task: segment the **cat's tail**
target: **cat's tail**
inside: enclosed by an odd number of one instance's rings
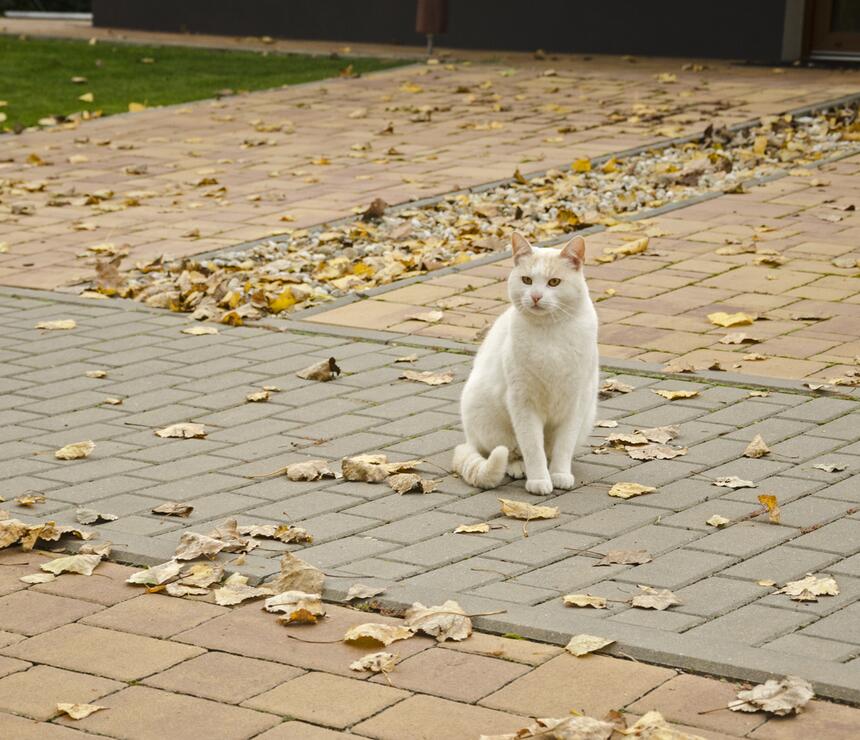
[[[468,484],[485,489],[493,488],[499,486],[505,477],[509,454],[508,448],[504,446],[498,446],[493,449],[488,458],[483,457],[479,451],[471,444],[467,442],[459,445],[454,450],[453,467]]]

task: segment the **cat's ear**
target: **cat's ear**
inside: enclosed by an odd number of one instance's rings
[[[512,235],[512,251],[515,265],[519,263],[521,259],[532,254],[532,248],[528,241],[518,232],[514,232]]]
[[[585,240],[580,236],[576,236],[566,243],[562,249],[560,255],[561,257],[570,261],[575,269],[581,268],[585,258]]]

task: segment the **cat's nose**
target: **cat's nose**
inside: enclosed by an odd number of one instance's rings
[[[532,300],[534,305],[538,305],[538,304],[542,298],[542,293],[533,292],[530,294],[531,300]]]

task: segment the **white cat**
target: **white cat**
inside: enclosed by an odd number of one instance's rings
[[[583,275],[585,241],[575,236],[561,249],[533,249],[523,236],[515,232],[512,238],[514,266],[508,280],[508,292],[512,305],[496,320],[479,350],[461,398],[461,410],[466,442],[455,449],[453,467],[467,483],[484,489],[500,485],[506,473],[513,478],[526,478],[525,489],[534,494],[550,494],[554,488],[570,489],[576,484],[571,469],[575,447],[587,439],[595,420],[598,385],[597,317]]]

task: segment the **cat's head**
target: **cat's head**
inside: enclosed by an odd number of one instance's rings
[[[518,311],[531,317],[543,319],[571,318],[588,294],[582,270],[585,256],[585,241],[581,236],[574,237],[561,248],[533,248],[521,234],[513,233],[512,240],[514,267],[508,279],[508,291],[511,302]]]

